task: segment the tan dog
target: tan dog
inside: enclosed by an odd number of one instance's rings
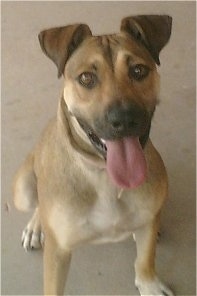
[[[135,283],[142,295],[174,295],[157,277],[154,264],[156,243],[161,209],[167,196],[167,175],[162,160],[149,139],[151,121],[158,99],[159,79],[156,67],[159,62],[159,52],[170,39],[172,18],[168,16],[149,15],[129,17],[122,20],[121,33],[101,36],[93,36],[88,26],[83,24],[51,29],[41,32],[39,38],[42,50],[57,65],[59,78],[63,74],[65,83],[56,118],[50,122],[39,143],[28,157],[16,176],[14,190],[15,206],[21,210],[28,210],[35,207],[35,213],[23,233],[23,245],[25,249],[41,247],[44,233],[44,295],[62,295],[73,249],[85,243],[95,243],[116,242],[129,237],[133,232],[137,246],[137,258],[135,264],[136,277]]]

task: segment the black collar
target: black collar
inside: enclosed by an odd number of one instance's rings
[[[94,132],[89,125],[82,120],[77,118],[77,120],[79,124],[84,131],[88,137],[90,141],[92,144],[102,156],[106,159],[107,152],[107,148],[106,146]]]

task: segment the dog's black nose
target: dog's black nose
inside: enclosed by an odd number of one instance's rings
[[[136,135],[141,134],[142,130],[146,127],[147,121],[147,114],[146,110],[136,104],[133,104],[129,103],[131,104],[119,105],[114,105],[109,108],[106,117],[108,124],[113,132],[117,135],[123,136],[124,135]]]

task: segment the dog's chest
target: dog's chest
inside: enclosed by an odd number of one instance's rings
[[[99,192],[99,193],[94,203],[90,205],[76,209],[70,208],[70,210],[62,206],[54,207],[50,216],[50,224],[62,248],[68,247],[72,248],[84,243],[96,243],[117,242],[125,239],[130,236],[133,230],[152,218],[152,212],[146,207],[142,207],[139,203],[139,197],[131,194],[123,193],[120,199],[118,199],[118,194],[117,190],[110,192],[106,190]]]
[[[95,204],[90,210],[87,216],[86,222],[86,226],[91,228],[94,232],[96,236],[92,241],[97,243],[118,241],[123,239],[130,235],[132,230],[132,223],[133,211],[132,206],[128,207],[123,201],[118,199],[117,196],[110,196],[106,195],[99,197]]]
[[[133,194],[129,193],[123,193],[122,197],[118,200],[117,195],[104,195],[98,199],[94,206],[92,207],[83,221],[81,230],[85,235],[90,233],[90,242],[100,244],[98,243],[103,243],[118,242],[123,240],[129,237],[135,229],[143,225],[149,221],[153,219],[153,213],[151,209],[148,205],[142,206],[143,200]]]

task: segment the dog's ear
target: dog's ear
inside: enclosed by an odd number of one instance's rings
[[[93,36],[88,26],[84,24],[77,24],[75,25],[71,25],[63,27],[55,28],[50,29],[42,31],[38,36],[41,47],[43,51],[56,65],[58,69],[58,79],[63,73],[66,62],[76,48],[81,44],[83,40],[89,36]]]
[[[136,40],[144,45],[150,53],[157,64],[160,65],[159,54],[162,48],[165,46],[169,39],[171,34],[172,20],[171,16],[165,15],[138,15],[140,16],[127,17],[122,20],[121,25],[121,31],[125,31],[135,38]]]

